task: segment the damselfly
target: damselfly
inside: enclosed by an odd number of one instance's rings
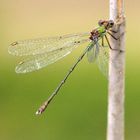
[[[116,41],[118,39],[111,33],[116,33],[116,31],[113,31],[112,28],[114,26],[114,22],[111,20],[100,20],[98,23],[98,27],[94,29],[91,33],[85,33],[73,34],[62,36],[56,37],[44,38],[28,40],[18,41],[11,44],[8,50],[10,54],[18,56],[28,56],[27,58],[18,64],[15,70],[18,73],[25,73],[30,72],[41,69],[41,68],[46,67],[46,66],[55,62],[69,54],[77,47],[86,42],[89,42],[89,44],[73,66],[70,69],[64,78],[57,87],[51,95],[48,100],[44,102],[42,106],[40,107],[36,113],[37,114],[41,114],[47,107],[50,102],[58,92],[69,76],[73,71],[77,65],[83,58],[86,53],[88,58],[89,62],[93,62],[96,60],[100,70],[104,73],[103,74],[107,76],[108,58],[108,48],[115,50],[111,46],[108,39],[107,34],[111,35]],[[106,44],[105,46],[104,39],[106,40]]]

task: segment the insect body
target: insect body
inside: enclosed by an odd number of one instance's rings
[[[46,108],[50,102],[58,92],[69,76],[73,71],[77,65],[83,58],[86,53],[88,58],[89,62],[94,62],[95,60],[98,65],[100,70],[107,76],[108,58],[108,47],[113,50],[116,50],[111,47],[111,46],[107,37],[107,33],[108,34],[116,40],[118,39],[111,33],[117,33],[111,29],[114,25],[114,22],[111,20],[100,20],[98,23],[99,26],[96,28],[90,33],[86,33],[72,34],[58,37],[44,38],[19,41],[18,41],[11,44],[8,50],[10,54],[18,56],[28,56],[28,57],[18,64],[15,70],[18,73],[25,73],[34,71],[42,68],[47,66],[48,65],[55,62],[64,57],[70,53],[77,47],[86,42],[89,42],[89,44],[73,66],[70,69],[64,78],[57,87],[51,95],[48,100],[44,102],[42,106],[40,107],[36,113],[37,114],[41,114]],[[104,41],[104,37],[106,40],[106,44],[108,45],[105,45]]]

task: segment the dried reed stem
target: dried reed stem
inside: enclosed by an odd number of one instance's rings
[[[108,105],[108,117],[107,136],[107,140],[124,140],[124,107],[125,87],[125,25],[124,6],[124,0],[110,0],[110,19],[114,20],[116,24],[116,28],[118,32],[117,34],[114,33],[115,37],[116,35],[120,37],[118,40],[110,39],[112,48],[118,49],[123,51],[116,51],[110,50],[109,70],[109,86]]]

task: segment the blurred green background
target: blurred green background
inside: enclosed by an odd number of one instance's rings
[[[59,94],[42,116],[35,116],[35,112],[40,105],[50,94],[64,76],[67,71],[84,49],[84,46],[77,48],[72,54],[56,63],[36,72],[25,74],[16,74],[14,68],[21,58],[10,56],[7,51],[8,45],[14,41],[24,39],[66,34],[86,31],[90,31],[97,26],[98,19],[108,19],[109,15],[109,0],[103,0],[41,0],[0,0],[0,140],[80,140],[106,140],[107,108],[107,81],[103,75],[100,72],[95,64],[89,64],[86,58],[81,62],[69,79],[66,84],[61,90]],[[140,93],[139,84],[140,72],[139,59],[140,42],[138,38],[140,33],[139,23],[140,21],[139,15],[140,10],[139,9],[140,1],[136,0],[135,1],[127,0],[125,4],[127,22],[126,53],[126,77],[125,128],[125,132],[126,140],[140,140]]]

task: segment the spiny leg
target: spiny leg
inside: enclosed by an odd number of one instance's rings
[[[104,36],[102,36],[102,45],[104,48]]]
[[[106,35],[105,36],[105,37],[110,49],[113,50],[117,51],[124,52],[123,50],[115,49],[112,48]]]
[[[38,115],[45,111],[45,110],[51,101],[54,97],[56,95],[57,95],[58,92],[62,86],[66,81],[67,79],[74,70],[77,65],[83,58],[87,52],[90,46],[86,48],[82,55],[78,58],[77,62],[73,65],[64,78],[57,87],[48,99],[49,100],[47,100],[42,104],[38,110],[37,109],[36,115]]]
[[[108,31],[107,32],[108,34],[116,40],[120,39],[118,38],[117,38],[112,34]]]
[[[106,35],[105,35],[107,42],[109,46],[112,50],[116,50],[121,52],[125,52],[123,50],[115,49],[112,48]],[[124,33],[123,33],[117,38],[108,31],[107,32],[113,39],[118,40],[120,37],[124,35]]]
[[[105,36],[105,37],[110,49],[113,50],[114,50],[111,46],[108,39],[106,35]]]
[[[109,31],[113,32],[114,33],[118,33],[118,32],[111,29]]]
[[[115,40],[117,40],[122,36],[124,35],[124,32],[120,34],[120,36],[119,37],[115,37],[112,33],[108,32],[112,30],[108,30],[107,33],[112,36]],[[116,31],[115,33],[117,33]],[[114,33],[114,32],[113,31],[113,33]]]

